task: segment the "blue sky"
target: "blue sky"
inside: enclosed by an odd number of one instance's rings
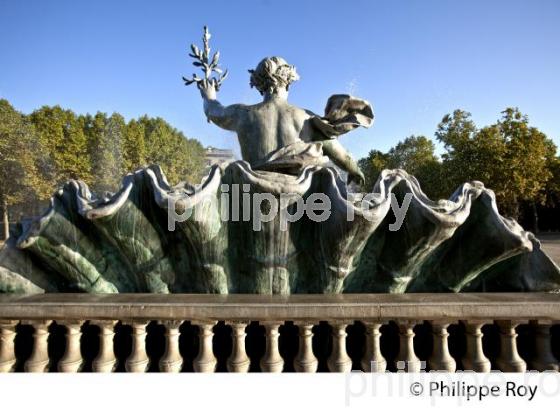
[[[212,45],[221,51],[223,66],[231,71],[218,97],[224,103],[253,103],[259,101],[259,93],[249,88],[247,69],[254,67],[263,56],[280,55],[296,66],[302,79],[291,88],[290,100],[295,104],[321,113],[330,94],[350,92],[372,102],[376,115],[374,128],[356,131],[342,137],[342,141],[356,157],[365,156],[370,149],[386,150],[408,135],[423,134],[431,137],[443,115],[458,107],[470,111],[478,126],[494,122],[506,106],[517,106],[530,117],[531,122],[560,144],[560,2],[556,1],[241,1],[0,1],[0,96],[25,113],[46,104],[73,108],[76,112],[117,111],[129,118],[145,114],[162,117],[189,136],[198,138],[206,145],[238,149],[235,136],[205,122],[196,88],[183,86],[181,76],[194,72],[186,53],[191,42],[199,43],[203,25],[208,24],[213,35]]]

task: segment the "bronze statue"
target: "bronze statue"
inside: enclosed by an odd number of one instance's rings
[[[290,174],[298,174],[307,166],[324,165],[328,162],[327,157],[335,164],[348,173],[348,183],[353,182],[363,185],[364,177],[356,162],[338,141],[336,137],[359,126],[370,127],[373,121],[373,112],[370,104],[366,101],[347,95],[333,95],[327,102],[324,118],[319,116],[310,111],[290,104],[287,100],[290,85],[299,79],[295,67],[288,64],[282,57],[271,57],[263,59],[254,70],[250,70],[250,85],[258,90],[263,97],[263,102],[253,105],[236,104],[224,106],[215,97],[227,72],[224,75],[218,66],[219,52],[210,59],[210,50],[208,42],[210,35],[205,27],[203,52],[193,45],[191,56],[195,58],[194,66],[202,67],[206,78],[200,78],[195,75],[190,79],[184,79],[187,84],[196,83],[204,101],[204,111],[209,121],[224,129],[236,132],[241,148],[243,159],[249,163],[253,170],[269,171]],[[221,74],[219,78],[212,78],[213,71]]]

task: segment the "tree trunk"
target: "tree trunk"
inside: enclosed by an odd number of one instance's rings
[[[8,240],[9,238],[9,225],[8,206],[7,201],[4,199],[2,202],[2,213],[3,217],[4,235],[4,240]]]
[[[539,232],[538,221],[538,214],[537,207],[535,202],[533,202],[532,205],[533,215],[534,233],[536,236]]]

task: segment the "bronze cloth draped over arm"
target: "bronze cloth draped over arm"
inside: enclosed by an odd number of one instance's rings
[[[311,118],[313,126],[319,131],[316,135],[326,137],[323,139],[332,139],[360,127],[370,128],[373,123],[374,117],[373,110],[369,102],[346,94],[337,94],[331,96],[328,100],[325,109],[325,114],[323,117],[315,116]]]

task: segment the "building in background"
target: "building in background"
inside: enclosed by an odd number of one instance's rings
[[[206,168],[210,168],[214,165],[219,165],[237,160],[232,150],[228,149],[221,149],[213,147],[207,147],[205,155],[206,164],[205,162]]]

